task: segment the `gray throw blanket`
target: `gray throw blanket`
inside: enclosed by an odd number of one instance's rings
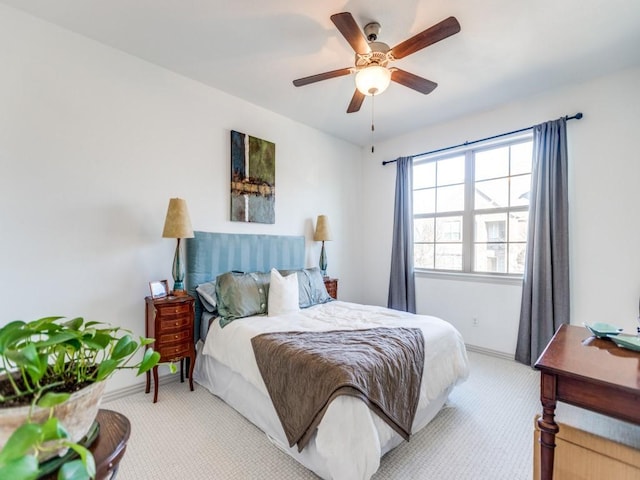
[[[415,328],[375,328],[366,330],[315,332],[283,332],[262,334],[252,338],[252,344],[258,366],[290,445],[297,444],[299,452],[306,446],[331,401],[338,395],[350,395],[359,398],[406,440],[408,440],[418,403],[424,362],[424,341],[421,331]]]

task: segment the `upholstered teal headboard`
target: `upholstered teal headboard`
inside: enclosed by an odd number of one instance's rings
[[[185,279],[187,292],[196,299],[195,332],[196,342],[200,335],[200,325],[202,306],[195,289],[199,284],[213,280],[220,274],[230,271],[252,272],[257,271],[267,272],[273,267],[280,269],[299,269],[304,268],[305,256],[305,240],[303,236],[260,235],[218,233],[195,231],[194,238],[186,239],[186,275]]]

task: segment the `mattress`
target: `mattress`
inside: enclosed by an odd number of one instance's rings
[[[425,363],[418,407],[411,432],[416,432],[428,424],[441,408],[454,385],[468,377],[468,366],[466,352],[461,335],[452,325],[438,318],[411,314],[378,307],[335,301],[276,317],[250,317],[234,321],[222,329],[217,321],[212,322],[204,344],[200,343],[193,379],[221,398],[265,432],[274,444],[322,478],[338,480],[368,479],[379,469],[381,455],[402,443],[403,439],[361,401],[350,396],[339,396],[331,403],[310,443],[299,453],[295,447],[289,448],[287,440],[258,369],[251,345],[251,338],[259,333],[283,331],[318,331],[374,328],[382,326],[420,328],[425,340]]]

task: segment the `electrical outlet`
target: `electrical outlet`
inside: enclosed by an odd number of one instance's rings
[[[477,318],[475,316],[472,320],[473,326],[478,326],[479,324],[479,322]]]

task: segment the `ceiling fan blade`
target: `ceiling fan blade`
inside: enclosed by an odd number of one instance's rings
[[[344,68],[340,69],[309,76],[294,80],[293,82],[294,86],[298,87],[313,83],[324,80],[342,76],[350,74],[353,70],[350,68]]]
[[[424,94],[429,94],[437,87],[437,83],[431,81],[403,70],[394,68],[392,71],[391,80]]]
[[[356,89],[347,110],[347,113],[353,113],[359,111],[364,100],[365,96],[365,95],[360,92],[360,91]]]
[[[395,59],[400,59],[428,46],[444,39],[459,32],[460,30],[460,25],[455,17],[450,17],[440,22],[393,47],[391,51]]]
[[[348,42],[356,53],[365,54],[370,52],[370,47],[363,33],[349,12],[344,12],[342,13],[335,14],[330,17],[333,23]]]

